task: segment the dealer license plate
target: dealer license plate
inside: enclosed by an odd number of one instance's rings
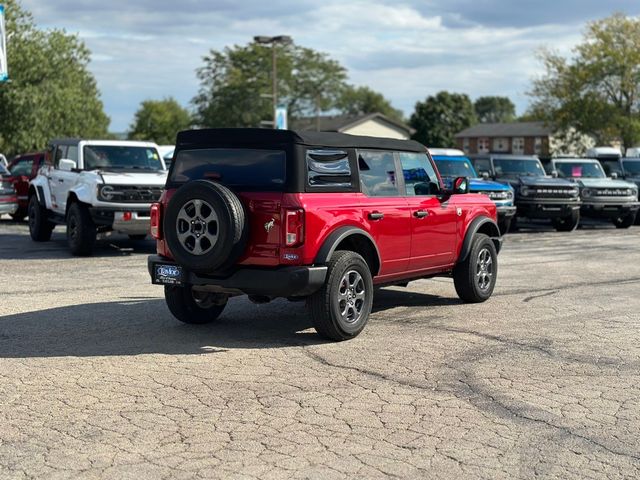
[[[182,285],[183,281],[183,272],[182,267],[176,265],[158,264],[154,264],[154,272],[153,283],[157,284],[168,285]]]

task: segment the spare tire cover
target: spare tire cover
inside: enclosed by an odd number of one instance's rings
[[[179,188],[169,202],[163,224],[164,235],[168,246],[176,261],[188,270],[198,273],[214,273],[224,270],[235,263],[243,253],[248,233],[248,224],[245,211],[239,198],[230,190],[221,184],[205,180],[197,180],[186,184]]]

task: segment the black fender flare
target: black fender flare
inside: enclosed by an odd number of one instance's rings
[[[488,217],[484,216],[479,216],[472,221],[467,230],[460,253],[458,260],[458,262],[463,262],[468,256],[470,254],[473,237],[478,233],[481,228],[487,229],[491,232],[489,235],[493,242],[496,248],[496,252],[499,253],[502,245],[502,238],[500,234],[500,231],[495,221]]]
[[[361,228],[350,226],[344,226],[338,228],[328,235],[319,250],[315,258],[314,264],[319,265],[328,263],[332,255],[340,243],[351,236],[357,235],[364,236],[372,244],[377,259],[378,271],[371,272],[373,276],[378,274],[381,263],[381,257],[377,246],[372,236],[367,232]]]
[[[42,186],[38,185],[39,186],[30,185],[29,187],[28,196],[30,197],[34,195],[35,195],[37,199],[39,204],[44,208],[46,208],[46,204],[44,190]]]

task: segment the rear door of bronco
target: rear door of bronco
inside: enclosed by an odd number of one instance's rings
[[[404,272],[408,269],[411,240],[411,223],[406,199],[402,196],[397,176],[397,166],[394,152],[370,150],[359,150],[358,155],[358,160],[361,188],[364,195],[361,199],[363,220],[368,223],[368,230],[373,237],[380,253],[381,261],[380,275],[385,275]]]

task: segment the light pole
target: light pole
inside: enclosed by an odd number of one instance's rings
[[[259,44],[268,45],[270,44],[272,49],[272,95],[271,93],[273,104],[273,128],[277,127],[276,119],[278,103],[277,71],[277,63],[276,46],[277,44],[284,45],[290,45],[293,41],[290,36],[282,35],[277,36],[255,36],[254,41]]]

